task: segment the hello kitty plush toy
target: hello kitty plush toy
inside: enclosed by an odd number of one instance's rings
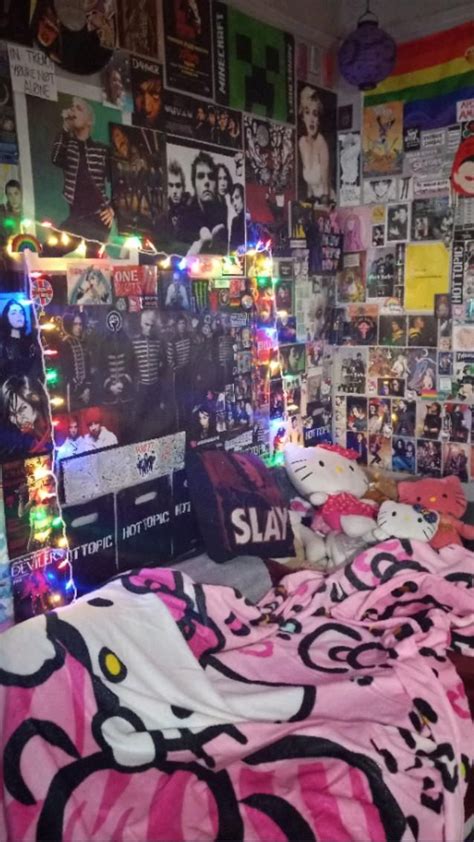
[[[462,538],[474,541],[474,526],[466,524],[460,520],[467,508],[467,501],[459,478],[455,476],[449,476],[442,479],[428,478],[413,482],[403,481],[398,484],[399,498],[401,502],[419,505],[437,512],[440,516],[440,521],[438,529],[430,541],[431,546],[436,549],[440,549],[451,544],[462,544]]]
[[[426,509],[420,505],[411,505],[388,500],[381,505],[378,513],[377,524],[373,534],[376,539],[382,541],[392,538],[415,540],[428,542],[432,540],[438,528],[440,517],[437,512]]]
[[[369,486],[369,481],[364,472],[356,462],[357,452],[343,448],[338,445],[322,444],[312,448],[306,448],[292,444],[286,444],[284,452],[286,471],[292,483],[302,496],[318,509],[316,519],[313,519],[312,528],[324,532],[341,532],[350,537],[362,537],[370,543],[378,509],[375,501],[362,499]]]

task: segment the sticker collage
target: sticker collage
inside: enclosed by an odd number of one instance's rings
[[[422,123],[423,113],[418,111],[416,125],[408,107],[387,95],[383,103],[371,104],[371,96],[365,97],[360,132],[339,133],[339,216],[344,235],[343,265],[337,277],[335,322],[338,346],[334,361],[334,440],[357,451],[360,464],[437,477],[455,475],[464,483],[474,478],[474,232],[471,218],[473,198],[456,195],[450,181],[458,145],[472,135],[472,122],[463,122],[460,103],[446,118],[451,124]]]

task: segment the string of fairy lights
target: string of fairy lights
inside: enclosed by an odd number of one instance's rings
[[[82,237],[75,233],[59,228],[49,220],[34,220],[24,217],[20,221],[8,218],[2,222],[7,231],[13,225],[21,227],[17,234],[8,237],[7,252],[11,257],[26,249],[41,254],[42,242],[27,230],[31,228],[39,228],[48,233],[45,237],[45,243],[49,250],[50,256],[54,256],[54,248],[70,259],[87,257],[89,245],[97,246],[97,253],[94,258],[108,258],[108,249],[118,249],[149,257],[156,257],[158,266],[164,269],[169,268],[175,260],[179,269],[189,268],[201,255],[189,253],[185,256],[174,252],[170,253],[157,248],[149,237],[141,237],[135,234],[106,241]],[[239,259],[247,257],[263,252],[271,252],[271,239],[263,240],[259,239],[253,244],[242,245],[222,258],[216,258],[226,271],[226,263],[229,275]],[[71,252],[65,252],[70,246]]]
[[[273,260],[270,240],[256,242],[224,256],[166,253],[156,248],[149,238],[143,238],[133,235],[123,238],[120,243],[78,238],[76,234],[59,229],[47,220],[33,221],[26,218],[21,220],[21,233],[10,236],[6,252],[14,259],[20,259],[33,252],[37,258],[34,271],[30,268],[28,260],[29,304],[36,305],[33,294],[33,280],[51,270],[41,269],[42,242],[26,231],[34,225],[46,232],[45,240],[49,253],[57,247],[67,261],[86,258],[91,243],[97,247],[96,259],[106,259],[113,265],[114,259],[108,252],[108,247],[119,248],[127,261],[136,260],[139,255],[155,258],[157,267],[162,270],[175,269],[188,272],[191,278],[212,279],[228,276],[245,276],[244,259],[258,255],[260,263],[259,274],[254,278],[258,288],[270,284],[274,300]],[[49,399],[49,413],[53,442],[52,470],[46,461],[33,469],[33,481],[37,489],[35,493],[36,505],[30,508],[30,521],[36,543],[50,552],[57,553],[54,564],[46,574],[52,607],[57,607],[74,601],[78,594],[69,544],[58,493],[56,445],[54,439],[54,430],[58,423],[52,413],[65,405],[65,398],[57,391],[60,384],[60,371],[57,365],[58,350],[50,340],[52,334],[60,329],[58,322],[43,311],[36,314],[42,354],[44,377]],[[269,327],[264,330],[274,345],[276,339],[276,328]],[[276,363],[273,359],[269,364],[270,377]],[[64,255],[69,246],[72,250]]]
[[[34,496],[35,500],[29,511],[30,527],[34,544],[45,548],[47,552],[52,554],[45,573],[50,591],[50,601],[55,608],[65,603],[73,602],[77,596],[77,590],[74,578],[66,530],[59,501],[57,476],[45,460],[33,469]],[[47,385],[54,384],[58,376],[57,372],[50,364],[52,358],[58,354],[44,344],[41,330],[42,326],[38,322],[44,377]],[[49,399],[49,421],[53,430],[55,423],[52,416],[52,407],[63,404],[63,399],[54,397]],[[61,588],[56,576],[57,572],[65,577],[65,586]],[[29,300],[31,304],[31,281],[30,279]]]

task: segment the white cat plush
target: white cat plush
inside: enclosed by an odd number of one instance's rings
[[[386,500],[380,507],[377,520],[377,526],[374,531],[374,537],[378,540],[384,540],[392,537],[400,539],[417,540],[428,543],[434,536],[438,528],[440,516],[437,512],[426,509],[419,505],[404,504]]]
[[[288,443],[285,448],[285,467],[291,482],[304,498],[318,508],[317,517],[313,518],[312,531],[302,526],[299,532],[309,559],[312,563],[321,561],[321,566],[334,566],[346,560],[345,548],[337,552],[338,542],[333,541],[316,542],[315,537],[316,532],[329,533],[342,533],[350,538],[358,539],[357,544],[360,550],[364,544],[372,541],[377,507],[373,501],[361,499],[369,487],[369,480],[356,461],[357,454],[353,451],[344,449],[337,445],[322,444],[310,449]]]
[[[377,507],[373,500],[364,500],[363,496],[369,487],[369,479],[356,461],[357,454],[353,451],[345,449],[337,445],[324,444],[311,448],[305,448],[298,445],[287,444],[284,451],[286,471],[293,485],[313,506],[321,507],[320,512],[323,519],[331,531],[341,531],[352,537],[360,537],[374,528]]]

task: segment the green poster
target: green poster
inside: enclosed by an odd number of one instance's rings
[[[295,119],[294,100],[295,91],[294,70],[294,40],[292,36],[274,27],[256,20],[217,0],[213,5],[214,61],[215,95],[218,102],[230,107],[280,121],[294,123]]]

